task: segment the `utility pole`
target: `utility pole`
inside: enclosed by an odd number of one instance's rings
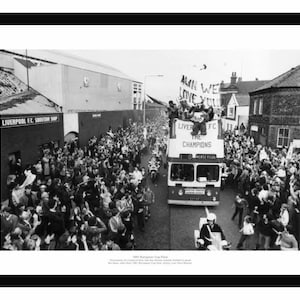
[[[29,87],[30,89],[29,84],[29,77],[28,62],[28,58],[27,49],[25,50],[26,52],[26,64],[27,78],[27,88],[29,92]]]

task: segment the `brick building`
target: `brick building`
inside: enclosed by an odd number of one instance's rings
[[[242,123],[246,127],[248,126],[249,112],[249,107],[250,99],[249,92],[253,91],[257,89],[267,83],[267,81],[253,80],[255,81],[243,81],[241,77],[237,78],[236,74],[237,73],[233,72],[231,77],[230,83],[226,83],[222,82],[220,88],[221,100],[221,104],[224,108],[225,117],[222,120],[222,126],[224,130],[233,131],[235,127],[241,128],[240,127]]]
[[[257,143],[275,148],[279,148],[288,147],[290,143],[293,139],[300,139],[300,65],[275,78],[254,91],[250,93],[250,104],[249,127],[249,131]]]

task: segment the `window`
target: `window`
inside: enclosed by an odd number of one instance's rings
[[[278,131],[277,143],[277,147],[287,147],[289,142],[289,129],[285,128],[279,128]]]
[[[257,113],[257,109],[258,101],[259,100],[255,99],[253,105],[253,115],[256,115]]]
[[[142,105],[140,104],[142,100],[141,85],[142,84],[134,83],[132,85],[132,97],[133,109],[137,109],[141,110],[142,109]],[[137,104],[138,102],[138,106]]]
[[[259,110],[258,114],[261,115],[263,114],[263,99],[260,99],[259,102]]]
[[[204,181],[218,181],[219,179],[219,166],[217,165],[198,165],[197,168],[197,181],[201,182]]]
[[[228,109],[227,117],[231,118],[235,118],[235,106],[229,106]]]
[[[192,164],[172,164],[171,169],[170,179],[173,181],[194,181],[194,165]]]

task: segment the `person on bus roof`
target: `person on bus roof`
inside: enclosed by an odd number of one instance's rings
[[[206,135],[207,133],[206,126],[206,122],[213,120],[214,114],[212,106],[207,109],[205,107],[203,103],[198,103],[197,105],[192,107],[189,111],[190,119],[194,124],[193,129],[191,133],[192,135],[196,135],[200,132],[201,135]]]
[[[169,126],[171,129],[173,121],[176,118],[178,118],[178,108],[175,103],[171,100],[169,102],[169,107],[167,108],[168,112],[169,122]]]

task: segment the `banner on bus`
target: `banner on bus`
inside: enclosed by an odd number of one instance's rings
[[[219,131],[221,130],[219,122],[219,120],[213,120],[209,122],[206,123],[207,134],[205,137],[203,136],[193,136],[192,138],[191,134],[193,126],[193,122],[180,120],[181,119],[177,119],[173,122],[175,122],[175,132],[176,139],[181,140],[186,139],[189,135],[191,140],[191,141],[200,140],[204,138],[214,139],[218,138]]]
[[[214,158],[224,158],[224,145],[222,140],[214,140],[204,139],[196,141],[191,139],[187,137],[187,138],[182,140],[170,139],[169,144],[169,149],[168,156],[174,158],[180,158],[184,154],[192,154],[192,158],[201,158],[200,153],[204,157],[206,155],[210,155],[214,154]]]

